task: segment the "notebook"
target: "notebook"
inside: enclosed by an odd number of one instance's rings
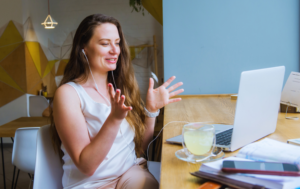
[[[215,124],[216,136],[216,146],[221,148],[225,151],[234,151],[246,145],[274,132],[276,128],[279,107],[280,105],[280,100],[284,77],[285,70],[284,66],[270,68],[247,71],[241,73],[235,116],[234,125],[227,125]],[[166,140],[167,142],[182,144],[182,136],[180,135]]]

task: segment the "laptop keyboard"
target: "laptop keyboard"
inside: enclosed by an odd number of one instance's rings
[[[216,134],[216,144],[221,145],[230,145],[231,141],[232,131],[233,133],[233,128],[228,130],[227,130],[223,132]]]

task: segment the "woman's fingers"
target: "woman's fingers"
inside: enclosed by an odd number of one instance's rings
[[[149,86],[148,90],[150,90],[154,88],[154,80],[151,78],[149,78]]]
[[[176,84],[172,86],[167,89],[169,93],[170,92],[174,90],[180,86],[184,84],[181,82],[179,82],[177,83]]]
[[[119,103],[122,107],[125,101],[125,96],[123,95],[122,94],[121,99]]]
[[[121,93],[120,89],[117,89],[116,91],[115,98],[114,99],[116,103],[119,103],[120,99],[120,95]]]
[[[125,104],[123,107],[125,111],[129,111],[133,109],[132,108],[131,106],[127,107]]]
[[[115,96],[115,94],[113,86],[110,82],[109,85],[108,83],[110,97],[110,98],[112,102]]]
[[[172,81],[177,77],[173,76],[169,78],[162,86],[164,86],[166,89],[168,85],[169,86]]]
[[[181,101],[181,98],[173,98],[175,99],[171,99],[169,100],[169,104],[175,102]]]
[[[184,90],[185,89],[182,89],[175,91],[169,94],[169,98],[170,98],[177,95],[178,94],[183,92]]]
[[[128,112],[128,111],[132,110],[132,107],[128,107],[124,104],[125,100],[125,96],[123,95],[121,95],[121,90],[119,89],[117,89],[115,93],[112,84],[110,84],[112,83],[108,84],[109,88],[109,92],[111,100],[111,114],[116,117],[114,118],[120,119],[124,119],[126,116]]]
[[[124,104],[125,100],[125,96],[123,95],[122,94],[121,99],[119,103],[123,109],[123,110],[128,111],[132,110],[132,107],[130,106],[128,107]]]

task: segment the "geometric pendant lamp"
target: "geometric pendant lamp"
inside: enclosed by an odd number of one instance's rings
[[[49,0],[48,1],[48,15],[43,23],[40,24],[45,26],[43,27],[46,29],[54,29],[55,27],[58,23],[51,17],[50,12]]]

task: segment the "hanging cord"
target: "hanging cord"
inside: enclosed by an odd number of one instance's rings
[[[50,15],[50,7],[49,0],[48,1],[48,15]]]
[[[151,141],[148,146],[147,151],[147,160],[149,160],[149,155],[148,154],[150,145],[156,140],[164,128],[168,125],[172,123],[177,123],[175,122],[180,123],[189,123],[191,122],[181,121],[172,121],[168,123],[167,123],[160,131],[156,137],[156,138]]]

